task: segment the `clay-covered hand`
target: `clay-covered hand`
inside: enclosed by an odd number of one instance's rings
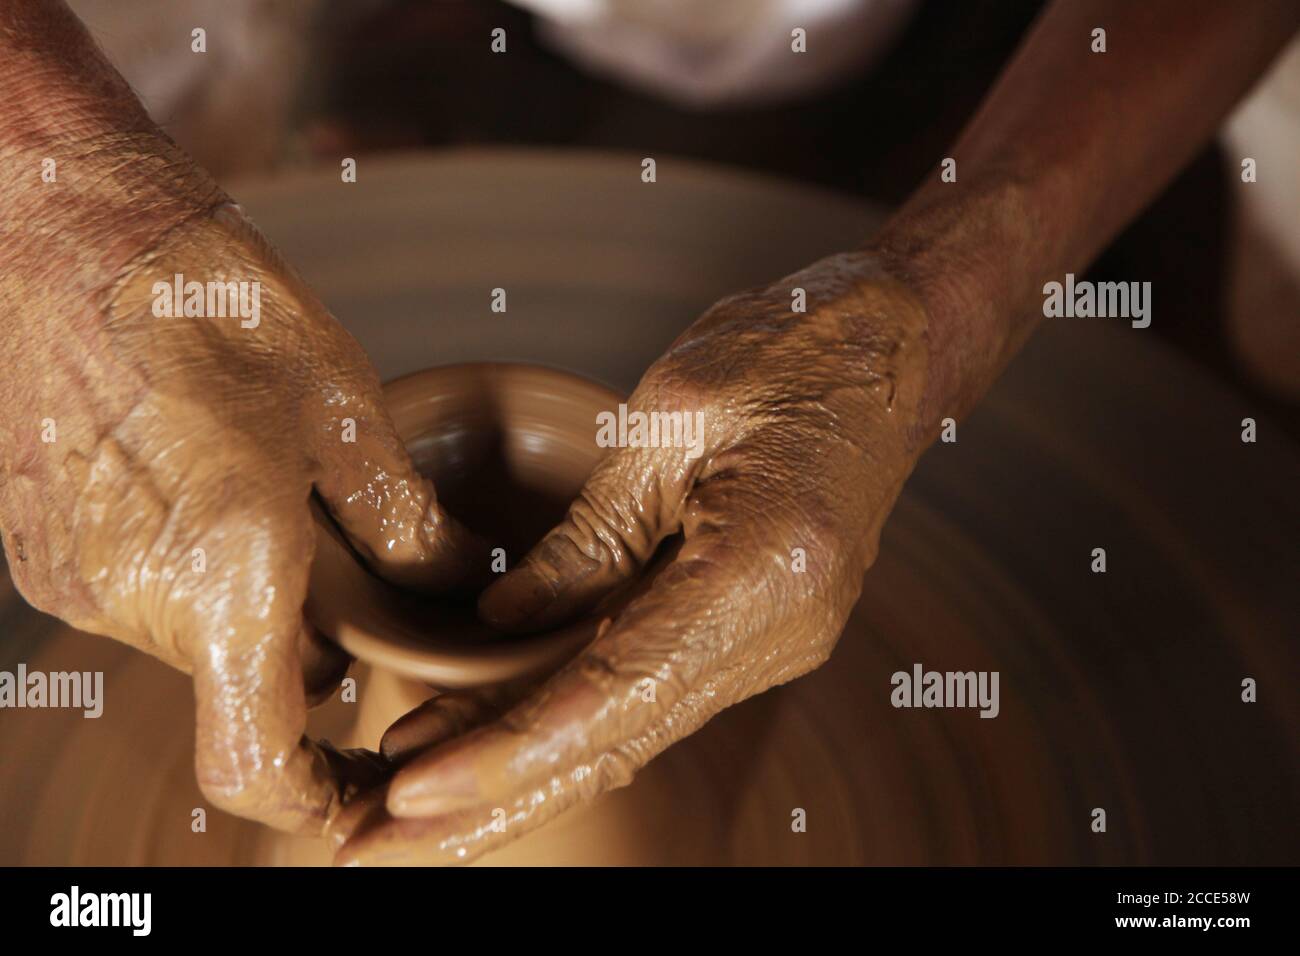
[[[363,351],[226,199],[213,189],[145,242],[138,235],[154,208],[145,204],[120,220],[135,230],[127,265],[96,279],[125,240],[106,217],[27,222],[0,235],[5,274],[0,282],[0,408],[0,525],[11,575],[28,601],[84,630],[112,636],[193,674],[197,703],[196,768],[202,791],[217,806],[291,831],[318,832],[337,809],[354,772],[366,770],[364,756],[337,753],[304,737],[307,703],[335,686],[348,661],[303,621],[303,606],[315,542],[309,501],[314,489],[360,552],[381,572],[404,583],[438,587],[460,577],[465,535],[438,508],[431,487],[417,475],[384,410],[378,380]],[[69,161],[60,170],[65,193],[105,183]],[[180,280],[183,297],[169,302]]]
[[[464,862],[603,792],[627,784],[646,762],[732,704],[813,670],[827,659],[860,592],[861,578],[875,556],[880,528],[914,462],[921,435],[917,416],[925,375],[925,313],[918,300],[864,253],[834,256],[770,286],[724,299],[709,310],[651,367],[628,402],[628,444],[649,438],[634,431],[639,413],[658,417],[660,441],[668,428],[670,447],[619,447],[600,463],[566,517],[517,567],[482,594],[483,617],[508,630],[541,630],[588,609],[642,572],[665,539],[681,533],[678,549],[645,592],[607,622],[589,649],[519,702],[508,693],[442,695],[399,720],[384,737],[384,754],[404,764],[381,795],[356,803],[334,827],[339,863]]]

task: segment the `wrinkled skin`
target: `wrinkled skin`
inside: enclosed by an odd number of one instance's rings
[[[24,252],[23,233],[9,233],[1,251],[10,267],[0,282],[4,324],[0,405],[5,408],[0,516],[10,573],[29,602],[87,631],[117,638],[193,675],[197,702],[196,769],[202,791],[218,807],[288,830],[319,833],[352,786],[373,778],[374,755],[340,754],[304,737],[307,703],[331,692],[348,660],[304,623],[302,612],[315,537],[308,502],[314,488],[361,553],[381,572],[407,585],[436,588],[456,583],[473,544],[438,508],[430,485],[416,474],[383,408],[378,380],[363,352],[224,197],[201,186],[183,188],[195,211],[165,224],[107,281],[100,282],[97,256],[113,244],[76,219],[62,218],[66,239],[43,248],[39,260]],[[177,273],[200,282],[215,279],[261,282],[261,315],[257,328],[242,328],[240,318],[156,318],[153,285]],[[355,420],[355,443],[342,440],[346,418]],[[42,231],[29,219],[27,237]]]
[[[313,486],[372,564],[406,584],[448,585],[471,547],[438,509],[393,437],[364,356],[243,224],[220,209],[224,198],[156,128],[65,6],[53,0],[7,0],[0,8],[0,462],[0,524],[13,576],[30,601],[83,627],[126,640],[194,673],[198,703],[198,774],[218,805],[292,829],[317,830],[327,819],[342,862],[466,860],[519,835],[586,797],[627,782],[638,767],[727,705],[809,670],[829,654],[873,555],[880,526],[938,415],[963,415],[1031,331],[1044,281],[1081,270],[1189,159],[1297,29],[1295,4],[1100,0],[1050,4],[949,155],[962,159],[959,182],[930,177],[875,241],[894,283],[865,256],[834,257],[770,288],[720,302],[650,370],[632,400],[634,409],[704,410],[709,448],[698,462],[677,451],[626,450],[608,457],[563,526],[482,598],[483,615],[511,628],[545,627],[637,575],[657,543],[680,528],[686,541],[650,591],[613,619],[587,653],[541,687],[442,697],[397,722],[382,746],[402,767],[391,783],[334,814],[349,785],[343,760],[302,739],[305,688],[327,687],[339,667],[300,620],[311,538],[306,500]],[[146,303],[151,281],[174,273],[265,280],[262,325],[255,335],[230,322],[152,321]],[[1120,41],[1102,58],[1081,41],[1101,21]],[[43,159],[59,160],[58,188],[38,184]],[[790,286],[808,289],[809,313],[790,313]],[[359,441],[340,449],[339,421],[355,417]],[[56,421],[57,442],[39,441],[45,418]],[[205,548],[207,571],[192,572],[193,548]],[[806,551],[807,571],[793,572],[793,549]],[[506,832],[490,828],[495,809],[505,810]]]
[[[479,608],[486,619],[509,630],[543,629],[589,608],[642,570],[664,539],[681,531],[685,540],[649,590],[606,624],[596,641],[567,667],[518,702],[519,688],[443,695],[402,719],[385,735],[384,755],[404,764],[388,787],[352,804],[332,826],[340,863],[463,862],[519,836],[581,801],[630,782],[640,766],[729,706],[810,671],[827,659],[859,594],[863,574],[875,556],[880,528],[914,462],[922,430],[917,416],[925,378],[925,313],[918,301],[864,253],[831,257],[767,288],[728,297],[713,307],[649,369],[628,403],[631,410],[704,412],[706,453],[690,462],[682,449],[620,448],[600,463],[565,519],[521,564],[482,595]],[[808,313],[791,311],[791,288],[807,289]],[[806,555],[806,571],[795,571],[796,548]]]

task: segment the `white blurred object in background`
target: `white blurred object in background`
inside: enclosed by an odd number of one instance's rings
[[[152,118],[200,162],[218,176],[261,169],[273,164],[283,151],[311,49],[312,26],[318,0],[168,0],[167,4],[137,0],[69,0],[69,5],[143,101]],[[192,32],[199,27],[205,30],[206,53],[192,50]]]
[[[915,5],[914,0],[511,0],[541,16],[539,37],[589,70],[689,107],[742,106],[778,102],[820,92],[880,57],[893,42]],[[794,28],[806,30],[807,53],[794,53],[791,47]]]
[[[1286,399],[1300,400],[1300,38],[1293,41],[1272,69],[1229,118],[1222,136],[1235,209],[1231,235],[1227,314],[1229,333],[1238,357],[1253,379]],[[1256,182],[1243,183],[1241,161],[1247,157],[1256,161]]]

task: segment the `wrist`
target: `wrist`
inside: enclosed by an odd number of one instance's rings
[[[0,252],[9,273],[33,289],[51,282],[89,292],[101,287],[125,264],[179,223],[225,200],[215,183],[154,125],[126,83],[103,57],[83,27],[62,3],[49,0],[8,0],[0,12],[0,209]]]
[[[1,193],[7,215],[0,225],[0,247],[10,254],[10,262],[56,263],[62,268],[76,268],[85,281],[96,275],[110,275],[172,228],[229,200],[215,182],[161,132],[106,132],[7,152],[4,159],[14,175]]]
[[[1051,238],[1054,233],[1038,210],[1033,193],[1013,176],[991,177],[964,185],[946,184],[924,187],[888,221],[867,247],[890,277],[907,287],[921,303],[927,315],[926,340],[928,375],[921,416],[927,439],[937,433],[943,418],[959,419],[968,413],[1034,328],[1041,315],[1042,274],[1058,257]]]
[[[0,150],[46,150],[59,143],[94,139],[113,132],[158,132],[129,86],[105,58],[85,28],[61,0],[8,0],[0,9]]]

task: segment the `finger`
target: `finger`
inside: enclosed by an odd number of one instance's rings
[[[694,732],[729,702],[725,697],[709,693],[691,694],[672,708],[644,734],[548,783],[545,787],[524,790],[499,806],[485,804],[434,818],[401,818],[369,806],[363,825],[353,827],[343,843],[336,842],[335,865],[442,865],[467,863],[538,828],[574,806],[590,800],[602,793],[631,783],[635,772],[677,740]]]
[[[341,772],[348,761],[305,737],[306,699],[299,650],[301,617],[284,611],[262,619],[252,614],[208,637],[193,657],[196,700],[196,772],[203,795],[223,810],[291,832],[318,833],[338,807],[344,791]]]
[[[487,622],[504,630],[540,630],[552,627],[592,607],[621,584],[635,576],[665,537],[679,530],[682,508],[695,471],[684,455],[665,449],[629,448],[616,451],[598,464],[564,519],[512,570],[488,587],[479,600],[480,614]]]
[[[470,690],[445,692],[425,702],[393,723],[384,733],[380,747],[382,755],[392,763],[399,764],[416,754],[465,733],[498,717],[525,695],[538,682],[531,681]]]
[[[351,839],[379,826],[391,818],[385,807],[386,791],[381,785],[356,794],[330,820],[323,835],[333,850],[337,852]]]
[[[323,471],[315,483],[316,490],[351,543],[376,572],[395,583],[412,589],[435,592],[464,587],[486,579],[490,565],[487,545],[447,513],[438,503],[432,484],[418,473],[388,415],[375,398],[366,395],[341,406],[349,411],[327,422],[321,452]]]
[[[388,807],[395,816],[414,817],[441,815],[493,800],[503,800],[523,788],[533,787],[641,735],[684,697],[688,689],[700,687],[760,630],[769,627],[763,600],[766,570],[751,564],[755,551],[741,534],[721,528],[709,504],[719,495],[708,493],[693,497],[686,519],[687,538],[678,556],[660,572],[647,593],[630,604],[578,658],[502,719],[410,761],[395,777],[389,789]]]
[[[319,741],[318,745],[323,753],[333,775],[339,786],[341,804],[346,807],[363,795],[382,788],[391,774],[391,766],[380,754],[362,748],[338,749],[327,741]]]
[[[336,644],[323,636],[318,629],[304,620],[299,631],[298,649],[306,698],[309,708],[325,702],[346,674],[352,658]]]

